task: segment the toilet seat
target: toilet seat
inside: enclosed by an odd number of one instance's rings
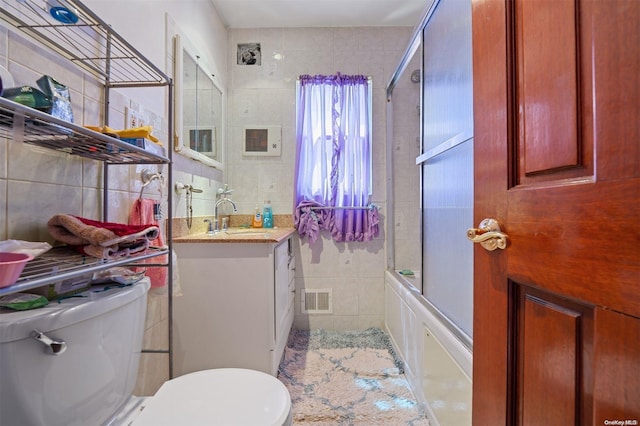
[[[145,407],[133,422],[133,426],[217,425],[230,426],[244,426],[275,425],[280,426],[291,423],[291,402],[289,393],[284,384],[271,375],[259,371],[237,368],[220,368],[200,371],[184,375],[165,382],[154,396],[145,401]]]

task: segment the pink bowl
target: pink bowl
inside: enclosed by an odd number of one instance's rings
[[[20,253],[0,252],[0,288],[14,284],[18,279],[24,268],[27,262],[33,259],[32,255]]]

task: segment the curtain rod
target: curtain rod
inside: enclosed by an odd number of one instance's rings
[[[371,81],[373,77],[371,76],[366,76],[367,78],[367,80]],[[296,79],[296,81],[299,81],[300,80],[300,76],[299,75]]]
[[[376,206],[373,204],[371,204],[367,206],[320,206],[310,207],[311,210],[334,210],[338,209],[351,210],[358,210],[365,209],[370,210],[375,208]]]

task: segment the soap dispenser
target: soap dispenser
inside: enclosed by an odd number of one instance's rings
[[[258,205],[256,205],[254,215],[252,219],[252,227],[255,228],[262,228],[263,226],[263,220],[261,211]]]
[[[273,216],[272,207],[269,199],[264,203],[263,210],[263,227],[266,228],[273,228]]]

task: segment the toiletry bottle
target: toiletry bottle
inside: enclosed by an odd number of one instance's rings
[[[255,228],[261,228],[263,227],[263,223],[262,214],[260,208],[256,204],[255,211],[252,221],[252,227]]]
[[[269,199],[264,203],[263,210],[263,227],[266,228],[273,228],[273,218],[272,207]]]

